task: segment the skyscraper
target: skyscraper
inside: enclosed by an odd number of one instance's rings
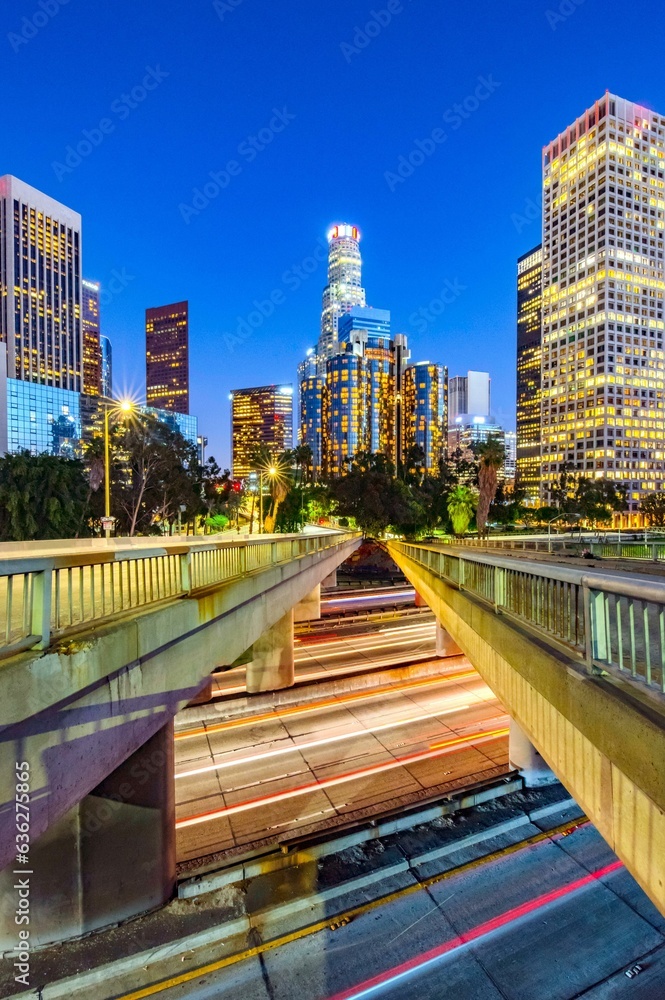
[[[83,346],[83,392],[89,395],[100,395],[102,378],[102,363],[100,337],[100,284],[83,278],[82,283],[82,324]]]
[[[148,405],[187,414],[189,409],[188,304],[187,300],[168,305],[146,309],[146,396]]]
[[[538,245],[518,259],[517,270],[517,359],[516,408],[517,420],[516,467],[515,478],[517,487],[524,490],[527,502],[534,502],[538,499],[540,479],[541,403],[541,333],[542,311],[542,246]]]
[[[445,454],[447,434],[447,370],[444,366],[426,361],[409,365],[404,371],[404,459],[407,463],[415,448],[421,449],[424,457],[424,467],[427,474],[434,475],[439,472],[439,463]]]
[[[112,365],[112,347],[110,339],[102,334],[100,337],[101,359],[101,395],[108,398],[112,398],[113,392]]]
[[[252,455],[259,446],[264,445],[272,453],[276,455],[293,447],[293,389],[291,385],[270,385],[260,387],[232,390],[231,395],[232,451],[232,478],[246,478],[252,470]]]
[[[338,350],[338,326],[339,318],[354,306],[366,306],[365,289],[361,285],[361,257],[359,245],[360,235],[358,228],[345,223],[332,226],[327,235],[329,246],[328,283],[323,292],[321,327],[318,349],[321,368],[327,359]]]
[[[7,346],[8,373],[10,377],[80,392],[82,387],[81,262],[81,216],[48,196],[10,175],[0,178],[0,338]]]
[[[324,474],[328,477],[338,477],[348,471],[348,459],[358,452],[368,450],[368,380],[366,376],[365,360],[360,353],[349,350],[343,353],[337,353],[328,359],[326,379],[323,391],[323,434],[322,461]]]
[[[358,353],[363,359],[362,374],[367,383],[364,392],[360,398],[365,400],[366,412],[364,421],[365,439],[361,446],[362,450],[385,454],[394,464],[396,460],[395,445],[395,361],[394,348],[390,338],[390,312],[386,310],[356,306],[340,317],[338,325],[338,337],[340,348]]]
[[[451,428],[457,423],[460,416],[464,418],[469,415],[484,416],[490,416],[491,390],[491,381],[489,373],[469,370],[466,376],[456,376],[450,379],[449,388],[449,399],[448,422]]]
[[[543,148],[542,379],[542,497],[548,502],[564,468],[592,477],[606,477],[627,488],[628,509],[635,511],[646,492],[663,488],[665,473],[665,440],[663,318],[665,200],[663,196],[665,141],[665,117],[608,92]]]

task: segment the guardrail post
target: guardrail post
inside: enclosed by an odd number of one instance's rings
[[[458,583],[460,590],[464,588],[465,580],[465,565],[464,560],[460,557],[458,557],[459,566],[458,567],[458,574],[459,578]]]
[[[502,607],[505,607],[506,589],[506,570],[495,566],[494,575],[494,600],[495,612],[499,612]]]
[[[584,584],[583,591],[585,620],[586,652],[587,666],[590,672],[595,672],[594,662],[599,662],[607,663],[609,659],[609,639],[605,609],[605,595],[603,591],[593,591]]]
[[[190,595],[192,590],[192,553],[190,549],[187,552],[180,555],[180,574],[181,588],[184,593]]]
[[[44,649],[49,646],[51,635],[51,610],[53,571],[49,569],[32,574],[32,602],[31,633],[41,637],[33,648]]]
[[[652,557],[653,561],[657,562],[658,560],[657,544],[656,543],[652,543]]]

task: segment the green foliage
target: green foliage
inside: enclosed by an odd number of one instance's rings
[[[640,505],[640,509],[645,516],[649,525],[661,527],[665,525],[665,491],[655,491],[643,499]]]
[[[87,521],[89,486],[83,462],[52,456],[46,453],[34,456],[28,450],[0,458],[0,541],[40,540],[79,537],[90,532]]]
[[[498,473],[505,461],[505,449],[503,444],[495,435],[490,435],[486,441],[478,445],[476,452],[478,459],[478,474],[479,490],[476,520],[479,534],[483,534],[486,529],[487,519],[490,507],[495,497],[498,483]]]
[[[457,537],[465,534],[472,519],[478,501],[477,494],[471,487],[460,484],[454,487],[448,496],[447,507],[452,523],[453,532]]]
[[[332,482],[330,486],[330,494],[337,502],[339,515],[355,518],[356,522],[365,535],[379,536],[390,526],[398,527],[411,525],[414,519],[415,509],[409,489],[404,483],[385,471],[379,471],[375,467],[364,472],[357,463],[349,474]]]

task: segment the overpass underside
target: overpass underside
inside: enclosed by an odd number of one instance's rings
[[[52,636],[48,646],[0,658],[0,727],[3,765],[0,782],[0,948],[16,943],[14,870],[17,866],[16,762],[22,764],[21,791],[29,784],[29,853],[32,881],[31,914],[34,946],[84,933],[157,906],[170,897],[175,883],[175,821],[172,717],[198,694],[216,667],[230,664],[255,643],[254,660],[247,674],[256,690],[293,684],[293,619],[296,606],[316,604],[317,588],[359,544],[358,536],[330,533],[327,537],[252,541],[253,569],[234,572],[230,550],[244,547],[193,543],[194,555],[184,546],[159,555],[128,552],[103,555],[130,580],[127,561],[142,558],[147,562],[182,560],[179,595],[91,624],[75,632]],[[213,557],[229,577],[213,583]],[[56,562],[44,572],[76,573]],[[193,565],[197,566],[199,585],[192,584]],[[86,561],[100,561],[100,553],[92,553]]]
[[[387,546],[394,560],[531,741],[659,909],[665,915],[665,697],[654,690],[642,690],[639,683],[600,669],[597,664],[588,664],[573,642],[554,640],[515,615],[500,610],[499,585],[485,595],[473,593],[441,574],[439,553],[430,558],[431,567],[415,552],[423,547],[390,542]],[[588,630],[593,624],[593,602],[585,612]]]

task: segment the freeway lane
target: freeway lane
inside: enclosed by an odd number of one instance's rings
[[[462,657],[441,664],[442,677],[407,681],[381,691],[351,693],[316,704],[293,706],[257,717],[204,724],[176,734],[176,810],[178,859],[184,861],[243,846],[275,842],[292,832],[305,833],[433,794],[442,785],[456,787],[507,769],[507,717],[490,690]]]
[[[435,618],[429,611],[417,615],[397,613],[394,619],[356,623],[343,619],[331,618],[319,623],[312,629],[296,631],[295,654],[295,680],[303,682],[347,675],[360,671],[416,661],[433,656],[435,645]],[[213,698],[245,692],[245,667],[241,666],[213,675]]]
[[[263,945],[219,969],[186,972],[177,983],[144,990],[139,995],[194,1000],[294,1000],[446,1000],[647,1000],[665,997],[665,922],[592,826],[587,823],[566,835],[556,835],[497,858],[491,858],[448,873],[423,887],[406,886],[384,903],[361,905],[337,926],[309,934],[306,930],[295,940],[277,947]],[[625,972],[639,962],[644,968],[635,978],[627,978]]]

